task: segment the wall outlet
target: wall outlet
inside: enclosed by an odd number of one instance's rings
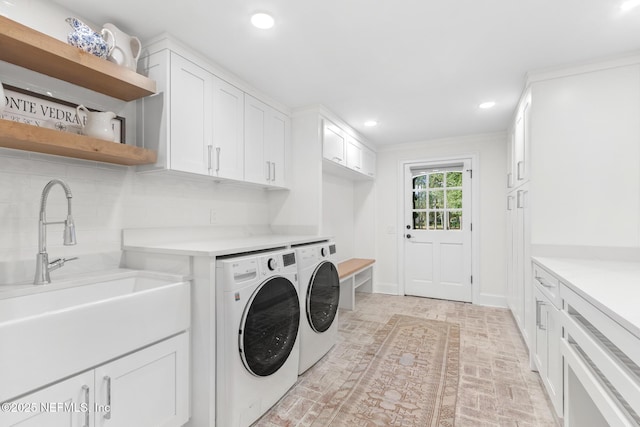
[[[218,222],[218,218],[217,211],[213,209],[211,209],[210,212],[210,224],[217,224]]]

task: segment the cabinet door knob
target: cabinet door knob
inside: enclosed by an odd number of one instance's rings
[[[406,234],[406,238],[408,239],[412,238],[411,234]]]

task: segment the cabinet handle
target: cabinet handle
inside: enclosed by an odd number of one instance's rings
[[[271,162],[272,167],[271,170],[271,180],[274,181],[276,180],[276,164],[273,162]]]
[[[106,408],[107,412],[105,413],[103,417],[108,420],[111,419],[111,378],[108,376],[104,376],[104,381],[106,381],[106,386],[107,390],[106,395]]]
[[[511,188],[513,187],[512,180],[513,175],[512,173],[508,173],[507,176],[507,188]]]
[[[82,389],[84,396],[84,402],[86,406],[85,414],[85,418],[83,427],[90,427],[90,390],[89,386],[83,384]]]
[[[353,167],[357,170],[358,170],[362,169],[358,166],[355,166]]]
[[[211,159],[212,155],[212,151],[213,147],[210,145],[208,145],[208,167],[209,173],[212,169],[212,163]]]
[[[344,161],[343,160],[342,158],[335,156],[334,155],[333,160],[340,162]]]
[[[546,281],[543,277],[537,276],[535,276],[536,281],[537,281],[543,286],[547,288],[554,288],[555,286]]]
[[[266,180],[269,181],[270,181],[271,173],[271,162],[267,161],[266,162],[267,167],[266,174]]]
[[[545,305],[546,305],[544,301],[536,300],[536,325],[538,329],[542,330],[546,330],[546,327],[542,324],[541,317],[541,307]]]
[[[220,157],[221,147],[216,147],[216,172],[219,172],[220,168]]]
[[[507,199],[507,210],[509,211],[513,210],[512,202],[513,200],[513,196],[508,196]]]
[[[374,176],[373,172],[369,172],[368,175],[372,177]]]
[[[523,195],[524,191],[522,190],[518,190],[517,193],[517,208],[523,208],[524,206],[524,199]]]
[[[521,173],[523,168],[520,167],[525,165],[523,161],[519,161],[518,163],[517,161],[517,179],[522,181],[524,173]]]

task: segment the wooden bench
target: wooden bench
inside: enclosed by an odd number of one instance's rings
[[[374,259],[369,259],[353,258],[337,264],[337,267],[340,280],[340,298],[339,307],[351,310],[355,310],[355,294],[357,288],[359,292],[372,292],[373,278],[373,269]]]

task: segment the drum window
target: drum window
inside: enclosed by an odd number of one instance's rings
[[[273,277],[260,286],[253,296],[244,315],[239,337],[240,352],[246,368],[256,376],[268,376],[276,372],[287,360],[293,348],[297,337],[300,318],[300,312],[298,295],[295,287],[292,282],[283,277]]]
[[[332,324],[336,316],[339,304],[340,290],[340,282],[336,267],[332,262],[325,261],[318,266],[311,277],[307,292],[306,300],[307,318],[312,329],[317,332],[325,332]]]

